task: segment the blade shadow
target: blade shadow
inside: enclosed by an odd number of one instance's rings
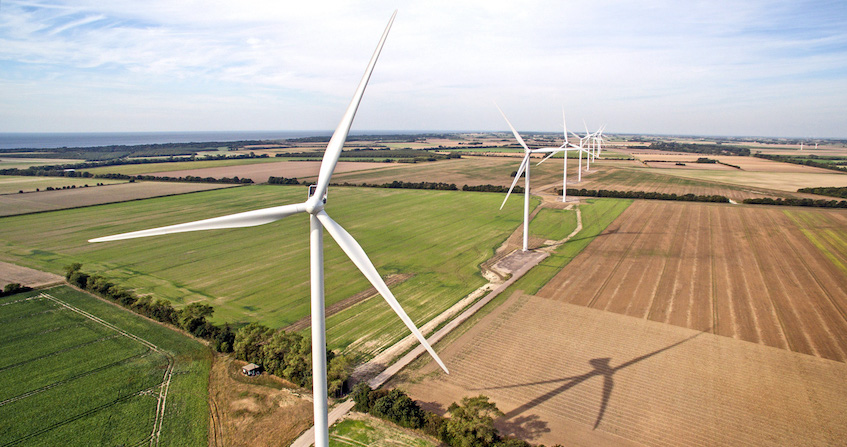
[[[548,380],[509,385],[473,389],[474,391],[518,388],[539,385],[561,383],[562,385],[548,392],[529,401],[505,414],[503,420],[510,420],[592,378],[593,377],[603,376],[603,388],[599,410],[593,428],[597,428],[602,420],[608,407],[614,386],[613,376],[616,372],[687,342],[701,335],[709,330],[696,334],[660,349],[634,358],[615,367],[610,366],[611,358],[606,357],[590,359],[588,363],[593,369],[585,374],[580,375]]]

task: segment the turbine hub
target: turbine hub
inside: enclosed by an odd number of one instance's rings
[[[306,210],[309,214],[315,214],[323,210],[326,203],[327,198],[327,194],[325,192],[321,200],[315,196],[317,185],[314,184],[309,186],[308,193],[308,198],[305,204]]]

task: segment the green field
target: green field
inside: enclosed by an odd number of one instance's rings
[[[577,227],[576,213],[571,210],[565,210],[545,208],[541,210],[532,220],[530,227],[530,234],[534,236],[552,240],[561,240],[568,236]]]
[[[354,418],[348,418],[332,426],[329,433],[329,443],[330,447],[362,446],[387,447],[391,446],[402,447],[434,447],[438,445],[434,440],[427,439],[422,435],[418,435],[413,430],[403,429],[391,423],[366,415],[361,415]]]
[[[113,184],[127,182],[124,180],[96,179],[90,178],[57,177],[17,176],[10,176],[0,175],[0,194],[14,194],[20,191],[29,192],[34,192],[38,189],[43,191],[50,187],[60,189],[65,186],[75,186],[78,188],[88,186],[93,187],[98,183]]]
[[[85,272],[100,274],[141,294],[149,293],[181,305],[199,300],[215,306],[214,321],[240,323],[256,320],[272,327],[283,327],[309,314],[308,218],[300,214],[275,223],[251,228],[178,234],[154,238],[95,244],[85,242],[94,237],[195,220],[304,200],[303,186],[252,186],[31,215],[0,218],[0,259],[59,274],[65,266],[75,262],[83,263]],[[411,278],[392,288],[397,297],[415,322],[424,323],[484,283],[478,267],[521,222],[521,202],[514,200],[498,211],[503,194],[332,187],[326,210],[360,242],[383,277],[396,273],[412,274]],[[377,337],[369,346],[376,349],[406,335],[406,329],[380,297],[364,301],[347,312],[336,314],[328,323],[330,346],[343,349],[364,336]],[[328,306],[368,288],[369,284],[327,234],[325,238],[326,293]]]
[[[207,444],[208,411],[206,403],[210,357],[208,348],[175,332],[119,308],[67,287],[58,287],[45,292],[59,301],[51,300],[36,291],[0,298],[0,391],[0,445],[34,445],[38,446],[73,445],[135,445],[149,442],[155,429],[161,427],[160,445],[183,446]],[[166,377],[170,379],[164,413],[157,412],[161,385]],[[102,324],[94,319],[98,317],[112,326]],[[62,304],[89,314],[77,313]],[[172,374],[166,374],[172,364]],[[121,331],[141,339],[132,338]]]

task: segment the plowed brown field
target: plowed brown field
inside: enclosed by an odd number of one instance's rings
[[[847,224],[846,211],[643,201],[636,201],[590,245],[539,292],[537,296],[712,333],[843,362],[847,360]]]
[[[439,354],[451,370],[449,375],[442,374],[432,360],[418,370],[407,371],[406,382],[395,383],[430,409],[442,410],[463,396],[488,395],[506,415],[495,422],[501,431],[547,446],[556,443],[571,446],[737,446],[842,445],[847,436],[847,364],[633,317],[573,305],[557,300],[516,294]]]
[[[656,192],[670,194],[721,195],[733,200],[740,202],[747,198],[770,197],[801,197],[820,198],[820,196],[790,192],[744,185],[711,181],[666,174],[653,171],[671,171],[671,169],[661,169],[649,170],[637,168],[621,168],[608,162],[599,162],[594,172],[583,176],[582,183],[576,183],[569,171],[569,188],[575,188]],[[740,171],[730,173],[734,175],[746,175]]]

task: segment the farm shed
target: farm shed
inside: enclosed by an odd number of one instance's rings
[[[260,366],[252,363],[251,363],[242,367],[242,372],[244,375],[251,376],[257,375],[261,373],[261,369]]]

